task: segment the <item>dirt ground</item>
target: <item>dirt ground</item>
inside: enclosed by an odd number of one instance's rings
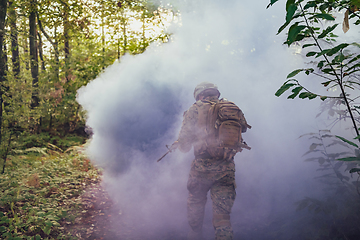
[[[66,227],[66,231],[70,233],[74,238],[83,239],[101,240],[120,239],[110,227],[111,215],[115,213],[109,211],[113,208],[113,202],[109,197],[107,193],[101,186],[99,182],[97,182],[88,187],[80,197],[76,200],[81,201],[82,205],[81,215],[75,219],[72,223],[68,222]]]
[[[171,240],[185,240],[186,236],[182,233],[177,232],[173,232],[166,230],[159,237],[159,233],[153,232],[149,228],[144,235],[144,232],[140,232],[132,222],[130,217],[125,215],[121,209],[118,209],[105,190],[101,185],[99,181],[91,184],[77,200],[82,203],[81,215],[70,222],[65,222],[64,224],[67,232],[77,239],[102,240]]]

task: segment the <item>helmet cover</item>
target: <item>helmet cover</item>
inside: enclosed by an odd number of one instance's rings
[[[197,98],[203,91],[211,89],[216,91],[218,95],[219,98],[220,94],[220,93],[217,86],[215,84],[208,82],[203,82],[199,84],[195,87],[194,93],[194,97],[197,101]]]

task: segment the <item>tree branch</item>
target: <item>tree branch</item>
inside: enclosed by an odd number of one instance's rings
[[[356,124],[355,119],[352,113],[350,105],[347,99],[345,91],[341,80],[338,75],[336,71],[333,67],[331,63],[327,57],[326,54],[323,54],[323,56],[334,73],[337,80],[343,96],[343,98],[346,104],[346,106],[349,112],[354,128],[357,135],[358,136],[360,135]],[[300,2],[299,5],[299,6],[303,14],[303,16],[305,20],[305,22],[310,31],[310,33],[315,42],[317,46],[320,50],[321,52],[323,51],[318,41],[318,40],[314,35],[313,29],[311,28],[305,13],[301,4]]]
[[[49,42],[51,43],[54,49],[56,55],[59,56],[59,53],[56,47],[56,44],[52,41],[51,37],[47,34],[43,27],[41,22],[39,18],[39,14],[36,14],[37,19],[38,23],[38,25],[41,31]]]

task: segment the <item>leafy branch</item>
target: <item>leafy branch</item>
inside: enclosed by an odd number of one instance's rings
[[[286,81],[275,94],[278,97],[288,90],[292,90],[291,95],[287,98],[292,99],[298,96],[300,98],[314,99],[318,97],[323,101],[328,98],[335,98],[342,99],[344,104],[351,119],[352,125],[358,137],[359,133],[354,113],[358,113],[352,105],[354,102],[346,91],[348,90],[354,90],[354,85],[359,86],[359,82],[350,80],[360,71],[359,54],[355,54],[360,46],[360,43],[341,43],[334,46],[333,43],[336,36],[333,32],[339,24],[334,24],[322,29],[317,26],[324,21],[331,22],[335,20],[331,13],[334,9],[339,10],[343,8],[352,9],[352,13],[358,10],[356,1],[331,1],[327,0],[307,1],[303,7],[303,0],[287,0],[286,5],[286,13],[285,22],[279,29],[277,35],[289,26],[286,41],[283,43],[289,46],[295,43],[299,43],[305,41],[312,41],[302,45],[303,49],[311,47],[317,49],[306,52],[306,57],[323,58],[317,62],[316,71],[312,68],[295,70],[288,75],[287,79],[295,77],[299,72],[304,72],[308,75],[313,74],[318,77],[326,79],[326,81],[320,83],[325,87],[338,87],[341,93],[339,97],[329,96],[323,96],[313,92],[301,85],[297,79],[291,79]],[[320,42],[321,41],[331,46],[325,49]],[[278,0],[271,0],[268,7],[274,4]],[[350,17],[359,17],[354,14]]]

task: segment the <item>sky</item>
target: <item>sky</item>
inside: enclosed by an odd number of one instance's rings
[[[184,154],[179,151],[171,152],[160,162],[155,161],[167,151],[166,146],[176,140],[181,126],[183,113],[194,103],[193,92],[196,85],[204,81],[212,82],[218,86],[222,97],[234,102],[241,108],[251,128],[243,136],[251,150],[245,150],[235,156],[237,195],[231,216],[235,238],[258,239],[297,239],[305,229],[296,224],[306,217],[313,218],[309,213],[296,212],[296,202],[307,196],[322,198],[324,186],[315,179],[319,175],[317,163],[305,162],[304,156],[312,142],[302,135],[328,128],[326,114],[316,117],[320,110],[320,100],[286,99],[287,95],[276,97],[275,92],[286,80],[286,76],[295,69],[306,67],[304,60],[297,47],[288,47],[282,44],[287,39],[284,33],[276,35],[278,29],[285,21],[285,2],[281,0],[267,10],[268,0],[250,1],[217,1],[213,0],[203,1],[165,1],[161,4],[169,3],[181,12],[181,24],[173,24],[166,30],[173,34],[169,42],[161,45],[153,44],[142,54],[134,56],[127,55],[109,67],[95,79],[79,90],[77,100],[87,113],[87,124],[94,132],[87,151],[93,163],[105,169],[103,184],[116,204],[118,216],[114,221],[114,229],[124,233],[124,239],[184,239],[188,230],[186,211],[187,190],[186,185],[193,153]],[[211,223],[211,200],[208,198],[204,226],[205,239],[213,239],[213,231]],[[319,82],[307,76],[298,76],[313,91],[323,91]],[[340,37],[349,38],[359,35],[353,27],[344,37],[339,31]],[[334,126],[333,131],[342,131]],[[126,227],[118,222],[127,222]],[[123,228],[133,229],[132,233]]]

